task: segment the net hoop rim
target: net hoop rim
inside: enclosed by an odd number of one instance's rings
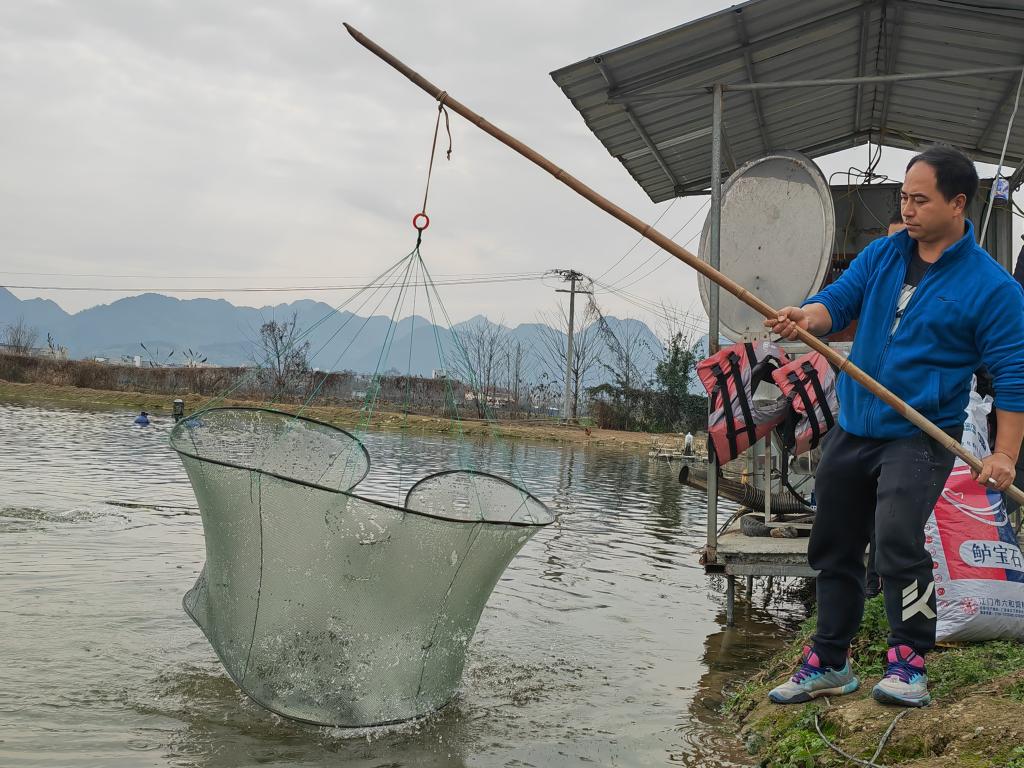
[[[494,477],[513,487],[543,506],[550,516],[548,521],[540,523],[457,518],[414,510],[354,493],[351,489],[356,487],[370,472],[370,455],[362,441],[346,430],[326,422],[276,409],[252,406],[220,406],[199,411],[180,421],[172,428],[169,438],[170,447],[179,454],[205,464],[212,464],[254,473],[302,486],[363,501],[405,514],[457,523],[476,525],[480,524],[529,528],[542,528],[556,519],[545,504],[520,486],[499,476],[473,470],[446,470],[428,475],[416,482],[410,490],[426,480],[440,475],[458,472],[471,473]],[[264,412],[309,422],[344,434],[353,439],[362,450],[366,458],[366,471],[347,491],[301,480],[265,470],[226,461],[200,456],[176,445],[176,438],[191,420],[216,411],[247,411]]]
[[[457,469],[439,471],[425,476],[412,485],[407,492],[405,505],[401,507],[412,513],[418,513],[408,508],[408,501],[413,492],[422,484],[437,477],[453,474],[475,475],[496,480],[515,489],[525,497],[541,506],[550,519],[546,522],[540,523],[520,523],[493,521],[471,521],[475,522],[487,522],[512,525],[525,525],[533,527],[542,527],[554,522],[555,516],[545,503],[524,488],[502,476],[478,470]]]
[[[319,420],[281,410],[255,406],[218,406],[196,412],[178,422],[172,429],[169,436],[170,447],[180,455],[187,456],[201,462],[215,464],[255,472],[291,482],[330,491],[341,492],[336,488],[307,482],[261,469],[226,461],[201,456],[179,447],[176,442],[189,421],[210,413],[240,411],[269,413],[311,423],[345,435],[351,439],[361,450],[366,461],[366,469],[358,479],[349,486],[349,490],[364,480],[369,473],[371,459],[368,451],[360,439],[341,427]]]

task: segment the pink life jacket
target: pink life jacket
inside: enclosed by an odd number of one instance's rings
[[[772,382],[772,371],[789,360],[778,344],[763,340],[751,343],[737,343],[722,350],[697,364],[697,373],[709,396],[709,443],[720,466],[730,461],[763,437],[784,420],[787,409],[785,398],[781,398],[766,406],[753,404],[753,393],[762,381]]]
[[[783,443],[795,456],[817,447],[824,434],[834,426],[839,406],[835,390],[836,375],[826,358],[817,352],[810,352],[775,370],[772,376],[791,406],[791,413],[780,430]]]

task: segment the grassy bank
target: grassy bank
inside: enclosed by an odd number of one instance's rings
[[[647,449],[657,436],[645,433],[568,426],[545,420],[491,422],[471,419],[454,422],[444,417],[376,411],[368,421],[359,409],[333,405],[312,407],[302,410],[303,415],[349,429],[360,426],[377,430],[404,430],[412,433],[487,436],[613,446],[632,450]],[[91,409],[119,409],[133,411],[145,410],[151,414],[170,416],[173,399],[170,395],[119,391],[36,383],[14,383],[0,379],[0,401],[58,405]],[[214,398],[193,394],[180,395],[186,402],[186,412],[190,413],[213,402]],[[247,400],[216,400],[216,405],[256,406],[260,404]],[[299,410],[297,405],[281,404],[272,407],[291,412]]]
[[[870,761],[896,717],[900,716],[874,761],[876,765],[905,768],[935,768],[953,766],[968,768],[1024,768],[1024,644],[1014,641],[992,641],[936,650],[927,657],[933,704],[914,711],[880,705],[869,697],[871,688],[881,676],[888,629],[881,597],[868,601],[864,623],[852,649],[853,663],[862,685],[855,694],[801,705],[776,706],[767,701],[767,691],[791,675],[814,626],[814,616],[805,623],[792,643],[727,699],[726,710],[736,721],[749,752],[767,768],[835,768],[857,764],[832,749],[818,731],[842,751],[862,761]]]

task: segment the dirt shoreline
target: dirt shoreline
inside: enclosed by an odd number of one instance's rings
[[[489,421],[463,419],[456,423],[442,417],[376,411],[367,424],[358,409],[343,406],[319,405],[302,410],[304,415],[346,428],[361,426],[377,430],[406,430],[413,433],[432,434],[462,434],[468,436],[487,436],[615,447],[627,450],[648,450],[656,441],[679,440],[681,436],[612,430],[562,424],[546,420]],[[15,383],[0,379],[0,402],[54,404],[92,409],[122,409],[147,412],[162,416],[170,416],[174,397],[163,394],[92,389],[36,383]],[[187,414],[210,403],[215,399],[193,394],[183,394]],[[256,406],[261,404],[244,400],[217,400],[217,405]],[[281,404],[272,406],[292,413],[300,409],[296,404]]]

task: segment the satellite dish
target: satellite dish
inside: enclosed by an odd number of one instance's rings
[[[720,252],[720,271],[775,308],[800,304],[820,289],[831,262],[835,229],[833,201],[827,181],[813,161],[798,152],[777,152],[746,163],[728,178],[722,189]],[[721,334],[732,341],[766,336],[762,316],[723,289],[719,295]],[[705,262],[710,262],[710,214],[704,223],[698,256]],[[699,290],[704,307],[710,316],[709,279],[698,276]]]

